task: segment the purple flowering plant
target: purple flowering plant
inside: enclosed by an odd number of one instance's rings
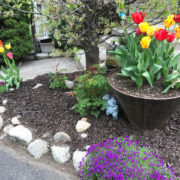
[[[167,167],[165,163],[161,158],[151,151],[151,149],[146,146],[139,145],[136,141],[134,141],[132,136],[124,136],[126,137],[121,137],[110,139],[108,139],[104,142],[93,145],[89,148],[85,158],[80,162],[79,170],[79,174],[82,180],[175,180],[177,179],[174,172],[171,167]]]
[[[0,94],[5,92],[6,90],[6,83],[4,81],[0,81]]]

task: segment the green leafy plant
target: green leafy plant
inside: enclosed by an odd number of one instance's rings
[[[139,145],[136,141],[134,141],[132,136],[127,136],[123,137],[115,137],[112,139],[107,139],[102,143],[98,143],[90,146],[86,155],[86,157],[81,162],[79,167],[80,169],[79,173],[82,180],[123,180],[127,179],[128,180],[170,180],[168,179],[175,180],[179,179],[175,176],[175,172],[169,167],[167,167],[165,163],[159,156],[152,152],[152,150],[146,146]]]
[[[97,118],[101,111],[99,110],[106,105],[106,101],[102,100],[103,95],[109,90],[109,85],[106,77],[105,77],[102,75],[106,72],[106,68],[100,68],[98,67],[100,66],[96,65],[92,67],[90,65],[88,72],[83,75],[79,76],[77,79],[77,84],[73,92],[75,93],[73,94],[77,97],[78,103],[72,107],[77,112],[82,116],[86,116],[89,113]]]
[[[8,68],[3,68],[5,67],[1,66],[1,69],[4,74],[5,75],[0,75],[0,79],[2,79],[5,83],[6,89],[8,89],[12,87],[16,87],[16,89],[18,89],[22,81],[22,77],[21,77],[19,72],[21,64],[20,63],[17,67],[14,60],[12,52],[9,52],[11,45],[10,44],[6,44],[4,49],[2,42],[0,40],[0,54],[1,52],[6,66]]]
[[[168,28],[174,23],[173,17],[176,15],[170,15],[164,22],[165,29],[161,28],[155,30],[155,26],[150,26],[147,22],[143,22],[144,16],[141,12],[136,12],[131,16],[136,24],[140,24],[136,31],[135,35],[134,33],[128,34],[126,31],[125,34],[127,41],[127,46],[126,48],[118,46],[115,51],[111,51],[110,53],[116,56],[117,59],[121,68],[119,75],[132,78],[131,79],[135,82],[137,86],[139,91],[143,84],[143,81],[146,80],[152,88],[155,81],[161,78],[165,79],[163,83],[166,89],[161,93],[166,93],[169,89],[174,87],[179,88],[180,69],[177,69],[177,62],[180,54],[174,56],[175,47],[180,37],[180,27],[176,28],[176,33],[168,34]],[[142,16],[141,22],[137,22],[140,20],[135,18],[137,14]],[[175,40],[176,41],[174,44],[170,44]],[[177,73],[171,73],[175,71]]]
[[[59,62],[56,66],[56,73],[49,73],[50,78],[49,82],[50,80],[50,88],[53,89],[61,88],[62,89],[67,89],[65,82],[66,79],[67,81],[67,76],[65,75],[63,75],[60,73],[66,69],[63,69],[59,71],[58,70]]]

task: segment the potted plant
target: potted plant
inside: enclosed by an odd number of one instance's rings
[[[105,61],[105,64],[107,68],[107,71],[110,72],[114,69],[118,67],[118,62],[115,56],[114,55],[110,55],[109,57],[108,55]]]
[[[125,32],[127,43],[127,47],[126,49],[119,46],[113,51],[109,52],[114,55],[115,55],[119,63],[120,69],[114,71],[109,74],[108,81],[114,92],[119,103],[125,112],[129,121],[138,127],[152,129],[160,127],[165,123],[169,115],[175,111],[180,104],[180,92],[178,89],[180,86],[180,65],[178,65],[178,61],[180,54],[174,56],[175,47],[180,37],[180,26],[177,26],[180,21],[180,15],[170,15],[164,22],[165,27],[155,29],[155,27],[144,21],[145,14],[141,12],[136,12],[131,15],[134,23],[138,25],[135,33],[129,34]],[[172,25],[176,28],[174,33],[170,33],[169,29]]]

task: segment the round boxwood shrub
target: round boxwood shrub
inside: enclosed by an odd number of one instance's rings
[[[171,168],[166,166],[165,162],[159,157],[155,154],[146,146],[141,146],[130,137],[126,136],[127,137],[120,137],[112,139],[109,139],[104,142],[93,145],[89,148],[85,159],[83,159],[79,166],[80,170],[79,172],[81,179],[86,180],[145,180],[169,180],[176,179],[175,174]]]

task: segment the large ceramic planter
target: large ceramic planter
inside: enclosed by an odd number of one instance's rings
[[[114,87],[113,88],[112,82],[113,76],[118,70],[116,69],[109,74],[108,81],[113,90],[113,91],[118,102],[121,106],[125,113],[129,121],[134,125],[140,128],[151,129],[158,128],[162,126],[166,121],[172,113],[174,113],[180,104],[180,96],[176,97],[164,98],[144,98],[139,96],[139,97],[127,94],[126,92],[121,91]]]

